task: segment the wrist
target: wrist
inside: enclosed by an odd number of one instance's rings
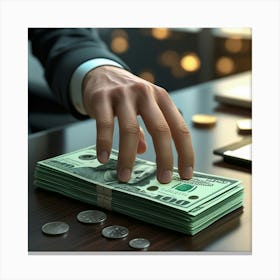
[[[74,72],[71,78],[70,85],[70,99],[73,105],[77,111],[83,115],[87,115],[87,114],[83,101],[83,85],[86,78],[91,76],[94,69],[102,67],[114,67],[123,68],[123,66],[116,62],[112,60],[103,58],[97,58],[85,62],[80,65]]]

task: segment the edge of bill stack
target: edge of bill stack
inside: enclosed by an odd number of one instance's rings
[[[34,183],[36,187],[60,194],[97,206],[121,213],[138,219],[153,224],[190,235],[194,235],[229,213],[243,206],[244,188],[239,180],[198,172],[194,172],[193,178],[189,180],[181,180],[175,168],[172,181],[167,184],[160,184],[156,178],[156,163],[137,158],[132,172],[131,179],[126,183],[118,182],[116,170],[118,155],[118,151],[113,150],[110,156],[110,160],[105,164],[101,164],[97,159],[95,145],[85,148],[37,162],[34,175]]]

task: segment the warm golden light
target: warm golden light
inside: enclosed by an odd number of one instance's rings
[[[178,53],[172,50],[167,50],[162,53],[160,57],[160,63],[165,66],[169,67],[179,63],[179,57]]]
[[[152,32],[152,36],[157,39],[159,40],[163,40],[168,38],[170,35],[170,30],[167,28],[153,28],[151,32]]]
[[[217,60],[216,65],[216,69],[219,73],[224,74],[229,74],[234,71],[235,65],[234,66],[234,62],[231,58],[227,57],[221,57]]]
[[[116,53],[123,53],[127,51],[129,47],[129,45],[127,39],[122,37],[116,37],[112,39],[111,44],[111,49]]]
[[[225,46],[226,50],[232,53],[237,53],[241,51],[242,49],[242,40],[239,38],[229,38],[225,40]]]
[[[144,71],[140,73],[139,74],[138,76],[145,80],[146,80],[152,83],[155,83],[155,78],[154,74],[150,71]]]
[[[122,29],[115,29],[111,34],[112,38],[118,37],[122,37],[127,39],[128,37],[128,35],[126,31]]]
[[[201,63],[199,57],[194,53],[190,53],[181,58],[181,62],[180,62],[183,69],[188,72],[192,72],[197,71],[200,67]]]

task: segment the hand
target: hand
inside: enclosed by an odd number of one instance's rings
[[[173,157],[171,145],[173,138],[178,155],[178,171],[182,179],[189,179],[193,176],[194,154],[192,145],[190,132],[177,108],[172,101],[168,93],[162,88],[142,79],[123,69],[112,66],[101,66],[90,71],[83,80],[83,99],[86,111],[90,117],[96,119],[97,133],[97,157],[100,162],[104,163],[108,161],[112,146],[113,131],[114,125],[114,117],[118,117],[120,138],[119,141],[119,154],[117,170],[119,180],[125,182],[129,180],[135,159],[137,153],[144,153],[147,148],[144,132],[140,127],[137,120],[137,115],[141,116],[148,131],[151,135],[155,149],[157,165],[157,178],[159,182],[164,183],[170,182],[172,178],[173,162]]]

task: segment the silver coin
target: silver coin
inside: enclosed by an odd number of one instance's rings
[[[69,225],[67,223],[58,221],[54,221],[54,222],[47,223],[42,226],[42,229],[43,233],[50,235],[58,235],[66,233],[69,229]]]
[[[107,215],[104,212],[96,210],[88,210],[80,212],[77,216],[78,221],[83,222],[81,223],[86,223],[90,224],[95,223],[100,223],[106,220],[107,219]]]
[[[138,249],[144,249],[149,247],[150,245],[150,244],[149,240],[148,240],[144,238],[136,238],[134,239],[133,239],[129,241],[129,245],[133,248]]]
[[[112,226],[110,226],[103,228],[102,233],[103,236],[107,238],[116,239],[123,238],[127,236],[129,232],[127,228],[122,226],[114,225]]]

